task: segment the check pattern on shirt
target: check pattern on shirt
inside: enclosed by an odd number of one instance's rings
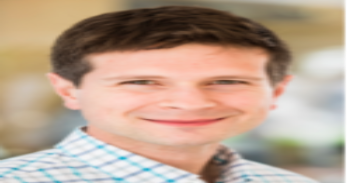
[[[0,161],[0,182],[3,183],[101,183],[205,183],[198,175],[170,166],[161,163],[107,144],[88,135],[78,128],[69,136],[53,149],[34,153],[5,160]],[[315,181],[297,174],[277,168],[243,159],[240,155],[224,146],[221,147],[213,158],[213,162],[219,167],[220,175],[215,183],[244,183],[248,182],[253,183],[316,183]]]

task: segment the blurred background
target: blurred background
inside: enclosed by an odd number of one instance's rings
[[[292,70],[295,77],[284,96],[280,99],[278,109],[273,112],[263,125],[248,133],[226,140],[225,144],[240,151],[246,158],[291,170],[308,176],[325,183],[343,183],[343,152],[344,148],[343,127],[343,92],[344,61],[343,42],[343,0],[183,0],[61,0],[57,1],[37,0],[0,0],[0,7],[0,155],[0,159],[16,156],[52,147],[61,140],[75,128],[86,123],[78,112],[64,109],[59,98],[54,94],[44,74],[50,70],[49,63],[49,53],[52,43],[60,33],[78,21],[88,17],[106,12],[136,8],[170,5],[180,5],[210,7],[227,11],[256,20],[267,26],[280,35],[292,48],[295,60]]]

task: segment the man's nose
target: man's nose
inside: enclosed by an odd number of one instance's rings
[[[176,109],[189,110],[195,110],[211,108],[217,106],[217,102],[213,100],[211,94],[207,91],[201,88],[195,87],[183,87],[179,88],[176,88],[166,92],[163,97],[159,104],[161,106],[160,107]]]

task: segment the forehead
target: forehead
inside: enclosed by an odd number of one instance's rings
[[[228,46],[224,46],[193,44],[188,44],[172,48],[150,50],[128,51],[118,51],[103,53],[93,54],[87,57],[93,66],[93,72],[101,74],[120,74],[130,72],[138,72],[147,74],[153,72],[165,72],[167,74],[174,72],[184,74],[194,74],[205,73],[207,74],[217,72],[234,72],[253,71],[260,70],[264,71],[265,65],[269,58],[268,54],[262,48],[245,48]]]

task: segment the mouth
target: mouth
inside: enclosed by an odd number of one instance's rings
[[[166,120],[148,119],[142,119],[151,122],[165,125],[176,126],[202,126],[211,124],[219,122],[226,118],[225,116],[225,118],[207,119],[189,120]]]

